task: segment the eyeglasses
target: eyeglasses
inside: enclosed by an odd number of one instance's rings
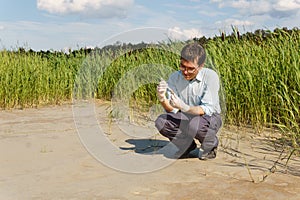
[[[180,65],[179,67],[181,71],[187,71],[189,73],[193,73],[197,70],[196,66],[195,68],[186,67],[181,64]]]

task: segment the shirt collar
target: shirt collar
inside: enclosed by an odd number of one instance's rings
[[[205,71],[204,68],[201,68],[195,78],[196,80],[200,82],[203,81],[204,71]]]

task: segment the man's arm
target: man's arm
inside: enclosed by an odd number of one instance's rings
[[[171,96],[171,98],[170,103],[168,103],[171,107],[176,108],[182,111],[183,112],[195,115],[204,115],[205,113],[202,107],[200,106],[190,106],[186,104],[174,93]],[[166,106],[168,106],[167,104]]]
[[[206,89],[203,96],[202,95],[201,103],[200,107],[202,108],[205,114],[211,115],[215,112],[217,112],[216,108],[219,103],[219,93],[218,95],[220,85],[219,80],[219,78],[216,72],[212,70],[210,70],[206,77],[206,79],[205,83],[207,84]]]
[[[160,102],[163,107],[164,108],[166,112],[172,112],[174,109],[174,107],[170,105],[170,104],[169,100],[165,98],[164,100]]]
[[[190,109],[187,111],[185,112],[193,115],[204,115],[205,113],[203,109],[201,108],[203,107],[197,106],[190,106]]]

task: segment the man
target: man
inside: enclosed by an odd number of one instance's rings
[[[212,159],[216,157],[218,142],[217,133],[220,128],[222,123],[220,113],[221,111],[219,101],[219,78],[216,72],[208,68],[204,68],[206,57],[206,53],[203,47],[197,43],[187,44],[181,51],[180,66],[180,70],[175,72],[170,75],[168,82],[162,80],[157,87],[157,94],[158,98],[166,112],[158,117],[155,122],[156,127],[162,135],[168,138],[179,149],[175,154],[175,158],[184,158],[188,157],[190,152],[197,148],[194,138],[198,140],[201,145],[198,156],[200,160]]]

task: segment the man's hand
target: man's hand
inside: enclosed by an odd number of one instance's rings
[[[170,103],[173,107],[182,110],[180,111],[186,112],[190,110],[190,106],[189,106],[182,101],[176,94],[172,94],[171,97]]]
[[[166,93],[168,86],[167,82],[163,80],[162,80],[157,87],[157,95],[160,102],[162,102],[166,100]]]

